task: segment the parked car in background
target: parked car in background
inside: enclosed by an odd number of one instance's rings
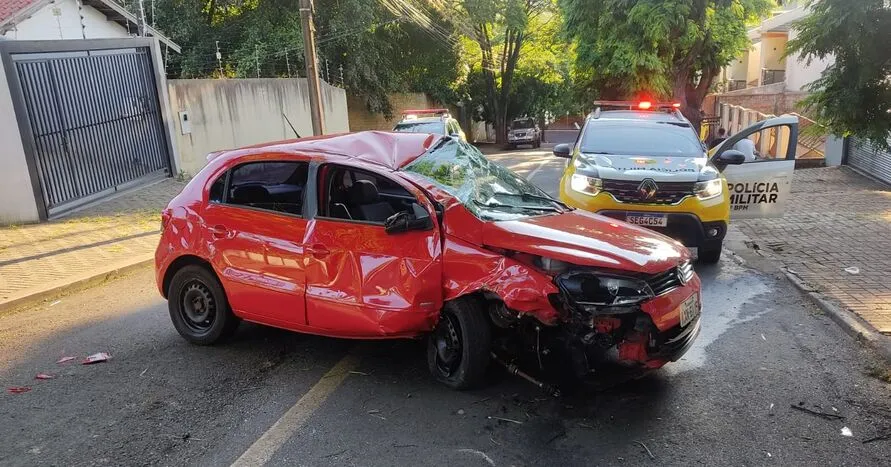
[[[427,133],[445,136],[455,136],[463,141],[467,141],[466,135],[460,126],[459,122],[450,115],[448,109],[413,109],[403,111],[402,118],[394,127],[392,131],[407,133]]]
[[[534,148],[540,147],[541,143],[541,130],[533,118],[521,118],[513,120],[509,126],[507,138],[509,147],[512,149],[519,145],[530,145]]]
[[[700,283],[686,250],[674,240],[652,231],[565,206],[519,176],[484,157],[475,147],[455,137],[379,132],[364,132],[255,146],[216,154],[162,213],[162,233],[155,257],[157,283],[177,332],[195,344],[214,344],[233,334],[241,320],[317,335],[362,339],[427,338],[428,367],[436,379],[457,390],[480,384],[491,358],[501,362],[537,362],[532,368],[565,368],[580,378],[591,374],[598,363],[610,359],[641,369],[658,368],[681,357],[700,331]]]
[[[597,109],[588,116],[576,144],[557,144],[554,149],[555,156],[571,159],[560,182],[560,199],[569,205],[656,230],[672,237],[695,250],[700,262],[718,263],[731,215],[741,218],[782,216],[790,191],[797,144],[798,118],[793,116],[782,116],[760,122],[730,137],[712,150],[711,157],[690,123],[680,112],[677,104],[643,102],[601,101],[595,103]],[[757,139],[764,157],[748,157],[733,146],[741,142],[756,145],[750,138]]]

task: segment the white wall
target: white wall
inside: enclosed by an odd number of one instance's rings
[[[761,43],[762,47],[762,67],[769,70],[784,70],[786,63],[784,56],[787,37],[783,32],[782,35],[763,35]]]
[[[788,90],[795,91],[802,91],[805,86],[820,77],[822,72],[829,66],[834,63],[834,57],[828,57],[825,59],[814,59],[809,66],[798,54],[792,54],[786,58],[786,85]],[[799,34],[794,28],[789,34],[789,40],[794,39]]]
[[[83,38],[76,0],[58,0],[54,3],[51,3],[38,11],[33,15],[17,24],[15,29],[8,31],[4,35],[7,39],[20,40],[47,40],[70,39],[83,39]],[[102,13],[90,7],[84,6],[83,11],[86,39],[129,37],[127,29],[113,22],[108,21]],[[58,9],[62,13],[58,16],[54,15],[54,9]]]
[[[24,149],[11,99],[9,88],[4,69],[0,64],[0,145],[0,197],[3,201],[0,205],[0,225],[34,222],[39,221],[39,216],[30,177],[26,163]]]
[[[281,114],[286,115],[297,131],[303,137],[312,135],[308,87],[305,79],[234,79],[168,80],[168,90],[174,125],[174,144],[178,149],[181,170],[192,176],[205,165],[208,152],[236,148],[248,145],[294,138],[295,134]],[[322,103],[325,114],[326,132],[330,134],[350,131],[345,90],[322,83]],[[180,114],[181,110],[188,112],[190,133],[184,134]]]
[[[762,44],[760,41],[751,48],[748,54],[748,58],[746,78],[747,83],[755,81],[760,83],[761,71],[761,52]]]
[[[730,63],[727,68],[727,80],[747,80],[747,76],[749,56],[749,52],[747,51],[741,56]]]

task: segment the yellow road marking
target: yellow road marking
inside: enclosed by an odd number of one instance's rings
[[[357,368],[360,358],[352,353],[347,355],[332,368],[258,439],[231,465],[235,467],[260,466],[268,462],[277,450],[295,433],[347,377],[349,373]]]

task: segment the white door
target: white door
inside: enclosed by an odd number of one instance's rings
[[[738,150],[746,156],[746,162],[738,165],[727,165],[722,171],[727,180],[730,195],[731,211],[731,218],[737,219],[779,217],[783,217],[791,192],[792,177],[794,171],[798,137],[798,116],[784,115],[761,121],[731,136],[714,150],[712,160],[719,168],[723,165],[719,158],[722,153],[731,150]]]

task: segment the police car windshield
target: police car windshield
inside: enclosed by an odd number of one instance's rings
[[[397,124],[393,131],[397,132],[418,133],[430,133],[445,135],[445,127],[443,122],[438,121],[436,122],[409,122]]]
[[[670,157],[703,157],[704,149],[701,142],[690,128],[684,128],[666,124],[656,123],[643,125],[613,122],[604,124],[591,124],[586,129],[580,147],[581,152],[586,153]]]

